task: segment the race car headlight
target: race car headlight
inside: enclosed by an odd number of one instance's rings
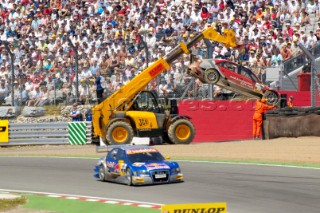
[[[180,168],[172,168],[171,170],[171,174],[179,173],[180,172]]]
[[[135,172],[137,175],[148,175],[148,171],[146,170],[139,170]]]

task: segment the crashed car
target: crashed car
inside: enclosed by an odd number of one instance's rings
[[[143,185],[158,184],[176,182],[182,182],[184,178],[179,165],[177,162],[169,161],[165,158],[162,155],[157,149],[149,146],[127,145],[121,145],[117,146],[112,146],[113,148],[108,151],[107,155],[100,158],[94,169],[94,177],[102,181],[107,181],[131,185]]]
[[[270,104],[277,104],[280,99],[280,95],[277,91],[273,90],[262,83],[256,75],[249,69],[243,66],[227,60],[222,60],[203,59],[205,60],[193,62],[188,68],[187,73],[192,76],[199,79],[202,83],[206,83],[215,84],[221,87],[236,93],[252,98],[266,98],[269,105]]]

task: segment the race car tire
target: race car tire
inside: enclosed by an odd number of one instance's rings
[[[126,172],[126,176],[128,181],[127,185],[130,186],[132,185],[132,173],[130,169],[131,168],[127,168]]]
[[[280,96],[274,91],[269,91],[271,90],[267,91],[266,91],[263,96],[263,97],[267,99],[267,103],[271,105],[275,105],[279,102],[280,98]]]
[[[133,128],[127,123],[123,121],[117,121],[113,123],[112,123],[108,129],[107,130],[106,138],[109,144],[114,145],[126,144],[130,144],[133,138]]]
[[[105,167],[102,165],[100,165],[99,168],[99,180],[103,182],[105,181]]]
[[[213,69],[207,69],[209,70],[205,70],[204,75],[204,79],[206,83],[215,84],[219,81],[220,77],[220,74],[217,70]]]
[[[194,126],[189,120],[185,119],[179,119],[170,125],[168,129],[168,136],[170,140],[173,144],[190,144],[194,138],[195,134],[195,128]]]

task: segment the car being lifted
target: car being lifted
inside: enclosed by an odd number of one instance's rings
[[[214,84],[226,89],[245,96],[252,98],[266,98],[268,103],[274,105],[278,103],[280,99],[280,94],[276,91],[263,84],[255,74],[249,69],[243,66],[233,62],[227,60],[217,59],[216,60],[210,59],[203,59],[205,60],[197,61],[193,62],[188,68],[187,73],[197,78],[203,83],[207,83]]]

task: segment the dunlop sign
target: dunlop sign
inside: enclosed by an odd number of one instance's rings
[[[6,143],[9,142],[8,126],[8,120],[0,120],[0,143],[2,142]]]
[[[202,203],[197,204],[175,204],[163,205],[161,211],[161,213],[227,213],[227,210],[226,203]]]

